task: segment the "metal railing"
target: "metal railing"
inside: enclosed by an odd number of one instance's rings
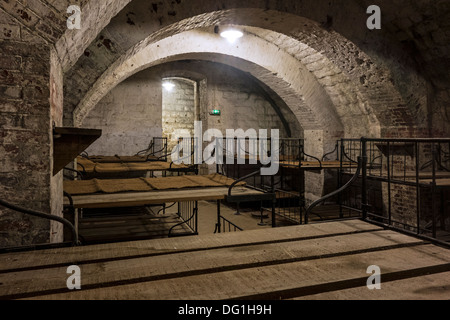
[[[176,224],[170,228],[168,235],[170,237],[174,237],[190,235],[198,235],[198,201],[188,201],[186,202],[178,202],[178,209],[177,214],[181,221],[180,223]],[[190,230],[176,233],[174,229],[185,226]]]
[[[268,177],[257,174],[251,174],[263,166],[258,158],[255,164],[251,162],[251,150],[259,150],[258,147],[262,142],[268,155],[272,155],[273,147],[270,138],[259,139],[239,138],[233,140],[234,145],[229,147],[223,151],[225,160],[233,160],[217,166],[217,172],[234,179],[243,179],[249,187],[266,192],[271,192],[275,194],[276,198],[275,209],[274,214],[293,223],[301,223],[304,210],[304,185],[303,172],[298,169],[304,157],[304,140],[299,138],[285,138],[279,139],[278,150],[280,164],[279,171],[274,177]],[[245,157],[245,164],[239,164],[236,158],[240,155]],[[221,145],[225,147],[227,142],[223,141]]]
[[[381,153],[377,160],[376,166],[367,166],[362,172],[361,207],[362,217],[375,223],[379,223],[429,240],[446,243],[450,240],[450,211],[447,202],[450,192],[449,182],[450,174],[448,170],[450,162],[447,156],[450,149],[450,139],[372,139],[362,138],[362,154],[370,155],[370,149],[378,149]],[[375,198],[381,199],[383,205],[376,203]],[[378,193],[378,197],[372,196]]]
[[[340,151],[339,158],[341,165],[338,175],[338,190],[327,195],[309,207],[306,214],[306,223],[308,223],[308,216],[317,205],[335,196],[340,209],[340,218],[343,218],[342,211],[347,209],[357,213],[364,220],[426,239],[434,242],[448,245],[450,241],[450,187],[449,183],[450,175],[450,139],[375,139],[363,138],[359,140],[353,139],[343,139],[338,142]],[[356,158],[362,159],[362,163],[357,166],[353,165]],[[352,165],[342,166],[343,161]]]
[[[74,226],[70,221],[64,218],[57,216],[38,211],[22,207],[8,202],[0,199],[0,206],[2,206],[13,211],[19,212],[28,215],[44,219],[55,221],[61,223],[71,231],[72,238],[71,244],[74,246],[77,246],[81,244],[78,239],[78,235]]]
[[[346,190],[359,178],[361,171],[362,168],[364,168],[366,159],[359,157],[358,160],[358,164],[357,169],[355,173],[351,179],[343,186],[331,193],[317,200],[310,205],[306,211],[305,216],[305,224],[308,224],[309,220],[309,216],[312,214],[312,210],[320,204],[335,196],[340,194]]]
[[[219,223],[216,224],[214,233],[216,234],[218,233],[233,232],[242,231],[244,230],[229,220],[222,216],[220,216],[219,219]]]
[[[148,161],[167,161],[168,153],[168,139],[165,137],[153,137],[148,147],[147,148],[136,153],[136,155],[139,155],[146,156]]]

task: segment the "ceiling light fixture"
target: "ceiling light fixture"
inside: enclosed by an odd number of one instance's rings
[[[175,86],[176,85],[170,82],[164,82],[162,86],[168,91],[170,91],[168,92],[172,91]]]
[[[240,31],[232,29],[227,29],[229,30],[225,30],[220,33],[221,37],[222,37],[226,39],[231,43],[233,43],[238,39],[242,37],[243,37],[243,33]]]

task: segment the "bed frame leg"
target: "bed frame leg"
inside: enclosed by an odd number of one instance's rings
[[[236,215],[241,215],[240,210],[240,204],[241,203],[237,202],[237,211],[233,214]]]
[[[221,233],[221,224],[220,217],[221,219],[220,206],[221,205],[220,200],[217,200],[217,223],[215,228],[215,232],[213,233]]]
[[[260,210],[260,222],[257,224],[260,226],[264,226],[268,225],[264,222],[264,215],[263,210],[264,212],[263,204],[261,201]]]

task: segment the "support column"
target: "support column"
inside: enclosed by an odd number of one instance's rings
[[[62,216],[62,175],[53,177],[52,168],[53,164],[52,157],[52,133],[53,121],[57,124],[61,123],[62,107],[62,72],[55,57],[51,58],[51,47],[42,39],[23,32],[16,32],[8,40],[3,40],[0,49],[0,197],[9,202],[30,209]],[[0,247],[12,247],[62,241],[62,226],[51,223],[50,221],[25,215],[8,209],[0,208]],[[11,28],[17,27],[11,24]]]

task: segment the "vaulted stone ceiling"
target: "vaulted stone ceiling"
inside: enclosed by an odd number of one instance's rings
[[[45,43],[54,44],[65,72],[64,81],[65,95],[64,100],[65,110],[74,110],[92,87],[110,66],[141,41],[153,42],[184,31],[224,23],[233,23],[267,30],[257,33],[260,37],[295,55],[296,47],[284,47],[282,37],[274,38],[269,31],[274,31],[313,48],[320,53],[328,54],[327,58],[333,66],[358,80],[361,86],[372,87],[372,91],[367,97],[374,108],[396,108],[379,120],[383,122],[393,114],[398,118],[406,118],[405,122],[398,121],[388,125],[409,126],[412,121],[428,130],[428,134],[441,134],[446,131],[449,118],[450,49],[450,3],[444,0],[376,1],[382,11],[382,30],[369,30],[364,26],[368,16],[365,9],[374,2],[364,0],[342,1],[308,0],[270,1],[210,1],[192,0],[162,1],[123,0],[91,1],[18,0],[0,2],[1,10],[24,26],[23,30],[40,36]],[[71,3],[81,6],[83,20],[81,30],[66,30],[67,8]],[[281,25],[290,14],[298,18],[298,25],[293,26],[297,32],[291,33],[287,30],[274,30],[273,25]],[[376,86],[381,82],[391,82],[402,100],[393,102],[388,89]],[[347,40],[347,43],[334,44],[332,34],[336,34]],[[365,74],[365,67],[381,73],[379,78]],[[246,9],[246,14],[236,15],[234,9]],[[370,62],[360,58],[361,52],[370,58]],[[299,33],[311,35],[308,39],[299,37]]]
[[[422,124],[428,122],[430,105],[424,106],[427,95],[423,80],[417,77],[416,71],[429,80],[433,89],[439,93],[435,99],[445,95],[446,86],[441,84],[448,82],[448,73],[444,74],[443,69],[435,65],[448,65],[448,44],[441,40],[447,38],[445,17],[448,13],[448,5],[443,1],[437,1],[432,5],[427,1],[385,2],[381,4],[383,16],[383,27],[381,31],[369,31],[365,26],[369,1],[350,1],[329,3],[324,1],[283,1],[283,6],[273,2],[254,1],[250,2],[229,1],[223,2],[210,1],[203,3],[199,1],[163,1],[151,3],[144,1],[132,1],[119,13],[91,44],[73,67],[65,75],[65,106],[67,110],[73,110],[96,81],[111,65],[137,43],[145,39],[150,42],[187,30],[225,22],[266,28],[267,32],[261,36],[287,50],[279,38],[271,38],[266,35],[276,25],[287,22],[289,15],[277,14],[281,12],[293,13],[308,18],[298,20],[299,24],[288,23],[285,30],[275,30],[292,37],[288,32],[294,28],[306,33],[318,34],[314,49],[326,51],[340,49],[324,39],[316,32],[312,32],[311,25],[318,24],[326,35],[334,31],[350,41],[352,54],[348,54],[348,48],[341,48],[342,54],[336,54],[334,63],[337,68],[360,74],[358,78],[362,86],[375,88],[367,99],[371,99],[382,108],[394,100],[376,87],[380,81],[392,81],[400,93],[403,101],[395,101],[397,118],[405,118],[404,125],[410,125],[413,118],[418,119]],[[374,64],[382,63],[392,71],[389,80],[385,75],[381,75],[381,79],[365,74],[364,63],[357,50],[369,54]],[[244,16],[230,13],[233,8],[250,8]],[[258,8],[278,10],[264,15],[258,13]],[[314,39],[301,39],[310,45]],[[387,114],[381,121],[391,118],[391,114]],[[402,125],[401,120],[392,125]],[[291,47],[291,53],[299,47]],[[399,106],[404,104],[408,107],[403,109]]]

